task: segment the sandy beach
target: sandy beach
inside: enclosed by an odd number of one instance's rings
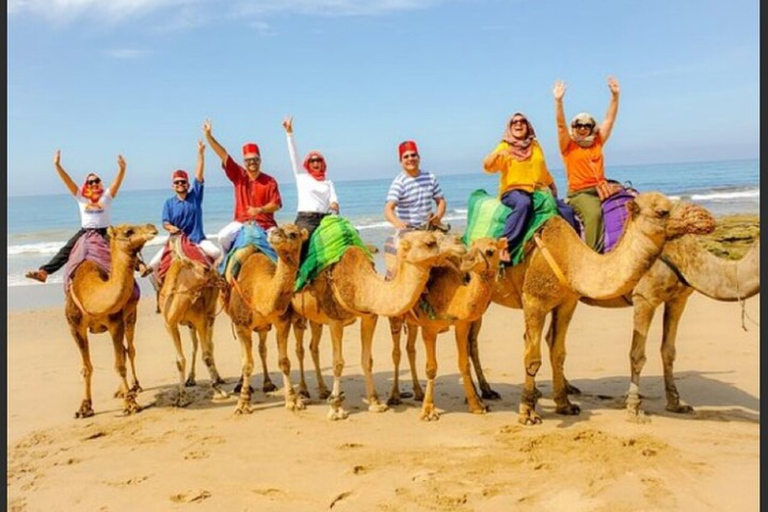
[[[436,405],[445,412],[438,422],[419,421],[420,403],[410,400],[381,414],[366,411],[358,324],[347,328],[344,348],[347,421],[326,420],[327,405],[317,399],[314,374],[307,374],[314,401],[303,412],[286,411],[281,392],[262,394],[260,372],[254,375],[256,409],[251,415],[234,416],[235,397],[214,401],[205,365],[197,364],[198,387],[191,389],[192,403],[184,409],[169,405],[177,390],[173,348],[151,298],[141,299],[136,340],[139,378],[144,390],[137,399],[145,409],[134,416],[122,417],[111,344],[106,334],[91,335],[95,417],[74,420],[83,392],[79,356],[60,307],[8,312],[8,509],[13,510],[177,510],[193,504],[197,510],[280,511],[348,510],[481,511],[519,510],[558,511],[758,510],[759,504],[759,326],[759,295],[745,302],[747,332],[743,330],[740,304],[717,302],[694,293],[682,320],[677,345],[676,377],[682,399],[695,408],[696,414],[681,416],[666,412],[659,351],[661,314],[658,310],[651,333],[641,387],[648,423],[627,422],[622,397],[628,387],[628,358],[632,309],[611,310],[579,305],[569,331],[566,373],[583,394],[572,398],[583,410],[577,417],[555,415],[547,354],[538,381],[544,396],[538,405],[545,423],[531,428],[519,425],[517,410],[523,377],[522,312],[491,304],[479,342],[486,375],[503,399],[491,402],[487,415],[469,414],[456,366],[456,351],[452,332],[439,335]],[[240,350],[224,312],[215,323],[216,362],[231,392],[240,370]],[[379,319],[374,342],[374,369],[379,395],[387,396],[392,381],[391,344],[387,320]],[[331,381],[330,339],[326,330],[321,347],[321,361],[328,385]],[[269,361],[272,381],[280,383],[274,334],[270,332]],[[402,389],[411,390],[405,357],[401,372]],[[423,380],[424,354],[419,340],[418,368]],[[294,383],[298,381],[297,362],[291,347]]]

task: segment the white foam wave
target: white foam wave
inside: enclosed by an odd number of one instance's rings
[[[7,287],[41,286],[46,286],[52,284],[62,285],[63,281],[63,277],[56,275],[50,275],[45,284],[37,281],[27,278],[22,274],[7,275]]]
[[[729,190],[711,191],[704,193],[682,194],[667,196],[673,200],[712,201],[750,200],[759,199],[760,197],[760,193],[759,189],[750,189],[748,190]]]

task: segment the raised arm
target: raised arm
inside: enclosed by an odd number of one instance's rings
[[[603,144],[607,141],[611,133],[616,117],[618,109],[620,88],[618,81],[613,77],[611,75],[608,79],[608,86],[611,93],[611,98],[605,118],[600,127],[600,137],[602,138]]]
[[[123,181],[125,173],[126,167],[126,162],[122,155],[118,154],[117,156],[118,168],[117,174],[115,179],[112,184],[109,188],[110,196],[113,198],[115,198]]]
[[[210,146],[217,155],[223,163],[227,160],[228,154],[225,148],[213,137],[212,132],[212,125],[210,119],[206,119],[203,126],[203,131]]]
[[[77,195],[78,189],[77,185],[74,182],[69,175],[61,165],[60,162],[60,155],[61,151],[57,150],[55,154],[53,162],[56,170],[60,178],[71,193],[73,195]]]
[[[553,89],[553,93],[555,100],[555,111],[558,136],[558,140],[560,152],[563,153],[567,147],[571,140],[568,130],[564,112],[563,99],[566,89],[565,83],[561,80],[557,80],[554,85]]]
[[[289,156],[291,163],[292,169],[295,176],[299,176],[299,170],[297,160],[297,152],[293,136],[292,117],[290,116],[284,119],[282,123],[286,133],[286,137],[288,148]]]
[[[196,171],[195,175],[195,179],[199,182],[204,182],[204,153],[206,147],[202,140],[198,140],[198,154]]]

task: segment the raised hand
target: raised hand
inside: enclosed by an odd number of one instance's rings
[[[198,153],[202,155],[204,153],[206,146],[203,142],[202,140],[198,140]]]
[[[55,153],[53,161],[54,165],[58,167],[60,164],[60,157],[61,151],[59,150],[58,149]]]
[[[122,155],[120,154],[117,155],[117,159],[118,165],[120,170],[125,170],[126,166],[126,162]]]
[[[282,125],[287,133],[292,133],[292,116],[288,116],[283,120]]]
[[[205,135],[211,135],[212,127],[211,120],[207,118],[204,122],[203,127],[203,131]]]
[[[613,76],[609,76],[608,79],[608,86],[613,96],[614,95],[618,95],[620,91],[620,87],[618,81]]]
[[[564,96],[566,89],[565,83],[561,80],[557,80],[553,87],[553,93],[555,100],[561,100]]]

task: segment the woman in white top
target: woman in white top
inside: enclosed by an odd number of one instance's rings
[[[60,150],[57,150],[53,161],[55,168],[61,179],[77,201],[81,217],[81,228],[59,251],[49,262],[38,269],[27,273],[26,277],[42,282],[46,282],[48,275],[58,270],[66,264],[70,253],[78,239],[89,230],[94,230],[107,239],[107,228],[111,223],[110,216],[112,199],[116,196],[125,175],[126,163],[122,155],[117,155],[118,169],[117,176],[112,184],[108,189],[104,189],[101,179],[96,173],[88,173],[80,190],[61,165],[60,160]]]
[[[297,164],[297,153],[293,136],[292,117],[288,117],[282,122],[286,133],[289,155],[297,184],[298,203],[295,224],[301,228],[307,229],[310,236],[320,223],[323,217],[331,213],[339,214],[339,205],[333,182],[326,178],[326,164],[325,159],[321,153],[313,150],[307,153],[303,163],[306,173],[300,171]]]

